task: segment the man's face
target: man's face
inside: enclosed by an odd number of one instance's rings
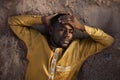
[[[54,29],[52,29],[52,35],[51,33],[52,39],[53,41],[56,46],[59,47],[66,48],[69,44],[71,41],[73,34],[73,28],[72,27],[68,25],[64,25],[60,23],[56,23]]]

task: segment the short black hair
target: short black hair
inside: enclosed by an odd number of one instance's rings
[[[50,21],[50,24],[53,28],[54,26],[54,24],[60,21],[57,20],[62,16],[69,15],[66,13],[58,13],[57,15],[53,17]]]

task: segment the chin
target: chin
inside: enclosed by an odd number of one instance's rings
[[[63,43],[62,48],[67,48],[68,46],[68,44],[64,44]]]

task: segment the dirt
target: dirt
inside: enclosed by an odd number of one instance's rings
[[[26,65],[25,54],[26,50],[24,45],[23,44],[11,31],[7,23],[8,16],[9,17],[15,15],[27,14],[46,15],[61,12],[67,12],[71,13],[75,16],[84,24],[92,26],[101,28],[102,29],[106,32],[111,35],[115,38],[115,41],[113,45],[109,48],[100,53],[101,54],[94,55],[87,59],[79,73],[77,79],[80,80],[120,80],[120,53],[119,55],[120,49],[120,23],[120,0],[0,0],[0,80],[24,80],[24,76]],[[80,34],[76,34],[77,37]]]

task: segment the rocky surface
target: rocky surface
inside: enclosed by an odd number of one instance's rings
[[[58,12],[69,12],[76,16],[79,20],[85,24],[92,26],[98,27],[102,29],[115,38],[115,43],[109,48],[105,50],[99,54],[94,55],[87,59],[79,73],[78,77],[76,78],[79,80],[120,80],[120,76],[119,78],[120,72],[120,31],[120,0],[0,0],[0,80],[24,80],[24,74],[26,66],[25,53],[26,49],[22,47],[23,43],[19,40],[15,36],[11,31],[7,23],[7,18],[14,15],[29,14],[47,15],[50,14]]]

